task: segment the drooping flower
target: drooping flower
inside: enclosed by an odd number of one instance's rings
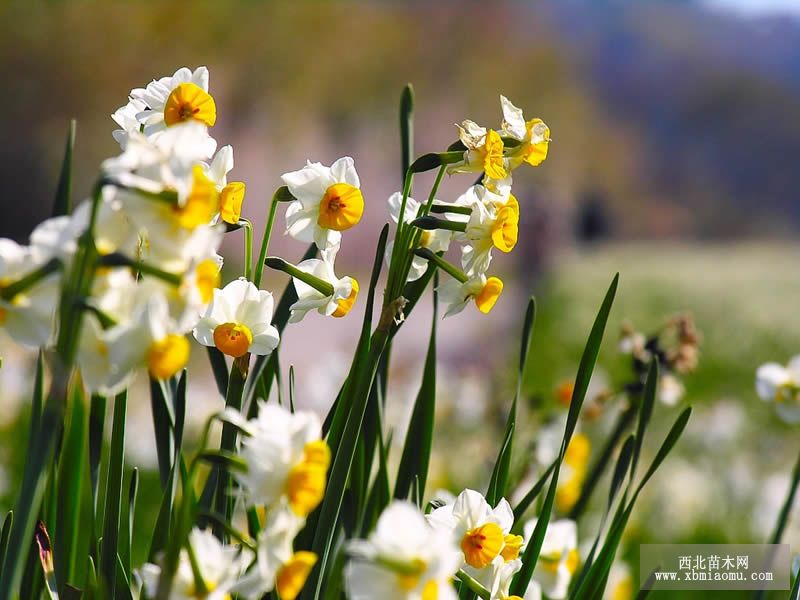
[[[281,600],[295,600],[304,586],[310,572],[317,560],[317,556],[309,551],[293,551],[293,540],[305,523],[305,519],[296,515],[286,507],[281,505],[270,510],[258,537],[257,543],[256,560],[247,572],[240,578],[233,591],[241,597],[251,599],[257,599],[276,589]]]
[[[229,600],[231,591],[242,570],[243,562],[238,546],[224,545],[208,530],[201,530],[194,528],[189,535],[188,542],[192,549],[193,559],[185,548],[181,550],[177,569],[173,582],[170,596],[171,600]],[[147,596],[151,598],[156,597],[161,571],[161,564],[147,563],[139,571]],[[198,589],[192,562],[194,562],[206,590]]]
[[[487,278],[484,274],[479,274],[463,282],[453,278],[442,283],[438,288],[442,302],[448,306],[444,316],[446,317],[460,313],[470,301],[473,301],[480,311],[485,314],[491,311],[503,290],[503,283],[499,278],[492,276]]]
[[[546,159],[550,140],[550,130],[541,119],[537,118],[527,121],[524,118],[522,110],[513,105],[506,97],[500,96],[503,118],[502,130],[508,136],[520,142],[517,146],[510,148],[509,159],[510,168],[514,169],[522,163],[526,163],[532,166],[538,166]]]
[[[450,536],[440,534],[427,523],[423,515],[415,505],[404,501],[394,501],[383,511],[374,530],[367,540],[357,540],[350,543],[348,549],[351,558],[345,569],[345,581],[348,597],[352,600],[453,600],[457,597],[450,582],[461,562],[461,557]]]
[[[484,497],[477,491],[466,489],[458,496],[454,502],[437,508],[426,517],[429,523],[434,529],[450,536],[462,551],[466,572],[483,583],[492,578],[491,564],[498,556],[504,561],[512,561],[518,558],[522,542],[522,537],[510,533],[514,518],[512,509],[505,499],[501,499],[494,509],[489,505]]]
[[[549,523],[545,535],[533,576],[540,585],[545,595],[552,600],[561,600],[566,597],[570,583],[580,563],[580,559],[577,548],[577,528],[574,521],[567,519],[560,519]],[[525,524],[524,530],[524,536],[526,540],[530,540],[538,520],[534,519]]]
[[[481,185],[471,187],[455,204],[469,206],[472,210],[464,234],[458,237],[467,242],[462,251],[462,265],[466,273],[471,274],[485,273],[491,261],[491,252],[494,247],[505,253],[511,252],[517,243],[519,219],[519,205],[516,199],[509,191],[504,195],[493,192]]]
[[[284,174],[282,179],[296,200],[290,203],[286,213],[287,233],[299,241],[314,242],[321,251],[339,245],[341,238],[341,232],[355,226],[361,219],[364,208],[364,201],[360,186],[360,181],[351,157],[337,159],[330,167],[308,161],[304,169]]]
[[[459,131],[459,138],[466,148],[463,160],[448,167],[448,172],[453,173],[473,172],[475,173],[484,172],[487,178],[494,180],[503,180],[508,173],[504,151],[504,144],[499,134],[495,130],[482,128],[472,121],[466,120],[457,126]]]
[[[237,475],[249,505],[273,506],[284,500],[295,515],[304,518],[321,502],[325,490],[327,470],[330,462],[330,451],[322,436],[321,425],[316,413],[301,411],[292,413],[278,405],[269,403],[261,403],[256,419],[245,421],[236,413],[225,414],[247,434],[242,441],[241,456],[248,466],[247,473]]]
[[[290,308],[291,312],[290,322],[298,322],[302,320],[308,311],[316,309],[320,314],[339,318],[347,315],[355,303],[359,290],[358,280],[348,276],[339,279],[334,273],[334,261],[338,248],[334,247],[329,250],[325,250],[320,253],[321,259],[309,259],[297,264],[296,269],[315,278],[320,281],[315,282],[310,279],[306,281],[298,277],[292,277],[298,299]],[[326,287],[325,291],[321,291],[319,287]]]
[[[271,293],[257,288],[243,277],[231,282],[222,289],[214,290],[211,303],[195,328],[194,335],[198,342],[206,346],[214,346],[227,355],[237,358],[249,353],[259,355],[269,355],[279,344],[279,334],[276,328],[271,325],[274,301]]]
[[[756,392],[763,401],[774,402],[777,414],[785,421],[792,424],[800,422],[800,355],[792,358],[786,366],[774,362],[763,364],[756,372]]]
[[[150,136],[162,131],[168,127],[189,121],[197,122],[211,128],[216,122],[216,105],[212,96],[208,93],[209,85],[209,73],[206,67],[202,66],[192,71],[185,67],[178,69],[173,75],[154,80],[144,88],[135,89],[130,92],[131,99],[143,102],[147,107],[137,115],[137,119],[143,126],[143,134]]]

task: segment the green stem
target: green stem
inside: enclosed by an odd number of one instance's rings
[[[315,289],[325,296],[332,296],[334,293],[333,285],[315,276],[301,270],[295,266],[280,258],[276,257],[269,257],[264,260],[265,264],[271,268],[282,271],[297,279],[302,281]]]
[[[462,222],[455,222],[427,215],[425,216],[419,217],[410,223],[413,226],[421,230],[435,230],[439,229],[457,232],[465,232],[467,224]]]
[[[252,275],[252,259],[253,237],[253,227],[251,222],[245,218],[240,221],[244,228],[244,252],[245,256],[244,271],[244,277],[247,279],[252,281],[251,277]]]
[[[454,278],[462,283],[466,283],[469,278],[462,271],[441,257],[426,248],[420,248],[414,251],[414,254],[434,263],[438,267]]]
[[[49,275],[61,269],[62,265],[61,260],[54,258],[10,285],[4,287],[0,287],[0,298],[7,301],[12,300],[15,296],[31,287]]]
[[[253,278],[252,280],[256,287],[260,287],[263,274],[264,265],[268,250],[271,236],[276,216],[277,209],[279,202],[279,193],[282,188],[279,188],[273,195],[271,202],[266,225],[264,230],[258,259],[255,264]]]
[[[456,573],[456,577],[471,590],[484,600],[490,600],[490,592],[477,581],[462,570],[460,570]]]
[[[446,204],[433,204],[430,209],[430,213],[439,214],[444,214],[448,213],[464,215],[471,215],[472,211],[472,208],[467,206],[461,206]]]

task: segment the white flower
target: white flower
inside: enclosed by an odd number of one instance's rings
[[[437,508],[426,517],[430,525],[437,531],[448,534],[461,549],[467,573],[475,578],[487,587],[491,587],[493,575],[493,561],[498,557],[504,562],[516,560],[522,544],[522,537],[510,534],[514,519],[513,512],[508,502],[502,498],[494,510],[479,492],[466,488],[453,503]]]
[[[685,392],[685,388],[679,379],[670,373],[665,373],[660,379],[658,387],[658,399],[664,404],[668,406],[675,406],[683,396]]]
[[[453,238],[453,232],[445,229],[437,229],[421,232],[420,247],[427,248],[435,253],[447,251]],[[402,192],[394,192],[387,201],[390,217],[394,223],[398,223],[402,204]],[[419,279],[426,271],[428,267],[428,261],[421,257],[414,256],[407,280],[412,281]],[[416,218],[421,204],[413,198],[407,198],[403,223],[409,223]],[[394,241],[390,241],[387,245],[386,252],[386,263],[390,262]],[[464,215],[452,215],[454,222],[467,219]],[[443,205],[440,201],[434,199],[434,204]]]
[[[513,169],[524,162],[532,166],[537,166],[544,161],[547,155],[550,139],[550,130],[541,119],[525,120],[522,111],[511,103],[506,97],[501,95],[500,99],[503,116],[502,130],[508,136],[517,140],[520,144],[512,148],[509,153],[509,166]]]
[[[306,580],[317,559],[316,554],[305,551],[293,552],[293,540],[305,524],[305,520],[281,505],[270,511],[258,537],[256,561],[249,571],[240,578],[233,591],[241,597],[257,599],[277,588],[280,600],[295,600]]]
[[[236,475],[249,504],[271,506],[285,499],[290,509],[298,516],[305,517],[319,504],[323,497],[330,458],[330,450],[322,438],[321,425],[316,413],[300,411],[293,413],[276,404],[260,403],[257,418],[245,422],[236,412],[226,411],[227,418],[237,424],[246,434],[242,442],[241,456],[248,466],[247,473]]]
[[[631,570],[627,563],[621,562],[615,562],[612,566],[609,573],[608,580],[603,596],[603,600],[629,600],[633,598],[636,590]]]
[[[223,353],[237,358],[249,353],[259,355],[269,355],[279,344],[279,334],[276,328],[271,325],[274,301],[271,293],[257,288],[243,277],[231,282],[221,290],[214,290],[211,303],[195,328],[194,335],[198,342],[206,346],[215,346]]]
[[[350,560],[345,569],[345,581],[348,598],[352,600],[453,600],[457,597],[449,581],[458,569],[461,558],[450,537],[439,533],[429,526],[422,514],[415,505],[404,501],[393,501],[380,516],[376,528],[367,540],[352,541],[349,546]]]
[[[518,559],[507,561],[503,560],[501,556],[492,561],[490,583],[486,586],[490,593],[490,600],[509,600],[515,596],[510,596],[510,588],[513,578],[520,570],[522,566],[522,561]],[[540,600],[541,594],[539,585],[532,579],[524,596],[524,600]]]
[[[0,324],[17,343],[31,347],[39,347],[47,345],[51,338],[55,316],[59,299],[60,277],[58,273],[51,273],[25,290],[18,293],[9,299],[0,299]],[[21,246],[10,239],[0,239],[0,290],[25,277],[42,264],[29,247]]]
[[[515,197],[508,192],[505,196],[491,191],[480,184],[472,187],[456,201],[456,205],[469,206],[472,210],[464,234],[458,237],[467,243],[462,250],[462,266],[468,274],[486,273],[491,261],[491,251],[494,247],[507,254],[515,247],[518,237],[519,205]]]
[[[577,549],[577,527],[574,521],[567,519],[561,519],[549,523],[545,535],[534,573],[534,577],[541,586],[545,595],[552,600],[561,600],[566,597],[570,582],[579,565],[579,555]],[[524,526],[524,536],[526,540],[530,540],[538,520],[533,519]]]
[[[167,379],[182,370],[188,361],[190,350],[189,342],[178,329],[174,320],[170,315],[166,298],[162,295],[145,293],[147,288],[137,289],[140,298],[130,320],[113,327],[105,334],[114,377],[105,383],[110,388],[116,388],[119,380],[129,377],[131,373],[143,365],[155,379]]]
[[[479,126],[471,120],[464,120],[461,125],[457,125],[459,132],[459,138],[466,148],[463,160],[448,167],[448,173],[472,173],[484,172],[487,180],[501,180],[507,177],[508,171],[504,151],[504,145],[500,136],[496,131]]]
[[[767,363],[758,368],[756,375],[756,392],[761,399],[775,403],[776,411],[781,418],[788,423],[800,423],[800,355],[792,358],[786,366],[775,363]]]
[[[291,313],[290,322],[300,322],[309,310],[316,310],[324,316],[343,317],[348,314],[355,302],[359,291],[359,285],[356,279],[346,276],[339,279],[334,273],[334,262],[338,247],[321,251],[321,259],[310,259],[303,261],[297,265],[297,269],[309,274],[330,285],[332,290],[332,294],[326,294],[298,278],[294,277],[293,282],[298,298],[290,307]]]
[[[112,132],[112,136],[120,145],[124,149],[131,132],[139,133],[141,126],[138,115],[147,109],[147,105],[143,100],[130,98],[128,103],[115,111],[110,117],[121,127]]]
[[[185,67],[178,69],[173,75],[155,80],[142,89],[133,89],[130,94],[131,99],[143,102],[147,107],[135,116],[144,127],[143,133],[148,136],[156,134],[169,127],[185,121],[199,122],[206,126],[213,126],[216,120],[216,107],[214,99],[208,94],[209,75],[207,67],[202,66],[193,71]]]
[[[479,310],[485,314],[491,311],[503,290],[503,282],[498,278],[493,276],[488,278],[482,273],[464,282],[451,278],[439,285],[438,289],[441,300],[447,307],[444,317],[446,317],[460,313],[470,301],[474,301]]]
[[[364,208],[364,199],[360,189],[360,181],[351,157],[338,158],[330,167],[308,161],[304,169],[284,174],[282,179],[296,200],[290,203],[286,213],[287,233],[299,241],[314,242],[321,251],[339,245],[341,238],[341,232],[354,226],[360,221]]]
[[[190,557],[186,549],[182,549],[170,596],[170,600],[196,600],[202,597],[205,600],[229,600],[231,589],[236,582],[243,566],[239,548],[235,546],[225,546],[208,530],[193,529],[189,535],[189,543],[193,551],[197,566],[208,593],[201,596],[198,591]],[[139,571],[148,597],[154,598],[156,594],[162,566],[148,562]]]

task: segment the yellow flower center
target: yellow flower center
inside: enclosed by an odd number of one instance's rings
[[[340,231],[346,230],[357,224],[361,219],[364,208],[364,200],[360,189],[345,183],[336,183],[327,189],[320,203],[320,209],[317,222],[320,227]]]
[[[351,278],[352,282],[352,287],[351,292],[347,298],[338,299],[337,304],[338,308],[332,313],[332,316],[339,318],[346,316],[352,308],[356,300],[359,290],[359,283],[353,278]]]
[[[438,583],[434,580],[430,580],[424,585],[421,596],[421,600],[437,600],[438,596]]]
[[[216,119],[216,106],[213,97],[194,83],[181,83],[173,90],[167,99],[164,110],[164,120],[167,126],[170,126],[190,120],[196,120],[208,126],[214,126]]]
[[[399,588],[406,592],[410,592],[417,588],[421,577],[427,568],[427,563],[420,559],[414,559],[403,571],[397,574],[397,583]]]
[[[213,259],[208,259],[198,263],[195,274],[195,285],[199,292],[201,300],[204,304],[208,304],[213,299],[213,291],[220,285],[220,272],[218,264]]]
[[[486,314],[490,312],[494,306],[503,290],[503,283],[498,277],[489,277],[481,292],[475,296],[474,301],[479,310],[483,313]]]
[[[161,340],[155,342],[149,347],[146,360],[149,372],[155,379],[166,379],[173,376],[185,366],[188,361],[190,350],[189,341],[183,336],[171,333]]]
[[[507,534],[504,539],[504,545],[500,554],[504,559],[507,562],[518,558],[524,541],[522,536],[511,534]]]
[[[215,329],[213,335],[215,345],[220,351],[229,356],[236,358],[240,357],[247,353],[252,342],[253,338],[251,330],[245,325],[237,323],[230,322],[219,325]]]
[[[220,194],[220,215],[223,221],[230,224],[237,224],[241,215],[241,211],[246,189],[244,182],[230,182],[222,190]]]
[[[545,160],[548,152],[550,137],[550,129],[545,125],[541,119],[534,119],[526,123],[528,141],[522,144],[520,152],[523,160],[531,166],[537,166]]]
[[[488,523],[467,531],[461,541],[461,549],[464,555],[466,563],[473,567],[480,569],[489,565],[495,557],[499,555],[502,549],[504,541],[504,534],[498,525],[494,523]]]
[[[507,173],[505,168],[503,155],[504,145],[500,136],[496,131],[489,129],[486,135],[484,144],[481,149],[483,161],[483,169],[487,176],[492,179],[502,179],[506,177]]]
[[[191,230],[201,225],[208,224],[219,209],[219,195],[214,184],[205,174],[199,165],[193,168],[193,186],[184,204],[174,208],[180,227]]]
[[[493,244],[498,250],[508,253],[515,247],[518,239],[519,207],[518,202],[512,194],[505,205],[499,210],[496,218],[491,228],[491,236]]]
[[[279,570],[276,577],[276,588],[281,599],[284,600],[295,600],[302,589],[313,567],[317,561],[317,555],[312,552],[304,551],[299,551],[294,554]]]
[[[318,506],[324,495],[326,484],[326,475],[330,460],[330,450],[325,441],[319,440],[307,444],[304,449],[304,459],[290,470],[286,484],[286,493],[290,506],[295,514],[305,517]]]
[[[562,483],[559,483],[556,493],[555,501],[558,511],[562,513],[568,513],[577,501],[580,496],[583,482],[583,473],[577,473]]]
[[[633,588],[633,580],[629,577],[627,577],[619,582],[613,589],[611,593],[611,600],[630,600],[633,596],[634,589]]]
[[[591,444],[587,436],[582,433],[576,433],[571,439],[566,451],[564,461],[566,464],[577,470],[584,469],[588,461],[591,449]]]

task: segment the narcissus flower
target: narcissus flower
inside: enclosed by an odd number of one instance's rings
[[[510,534],[514,519],[512,508],[505,499],[501,499],[494,509],[489,505],[484,497],[477,491],[466,489],[456,499],[453,503],[437,508],[426,517],[430,525],[438,531],[450,535],[461,550],[468,573],[480,580],[485,580],[488,573],[482,574],[478,572],[491,566],[493,561],[500,556],[505,562],[517,559],[522,543],[522,537]]]
[[[155,80],[142,89],[133,89],[130,94],[130,98],[144,102],[147,108],[138,114],[137,118],[144,128],[144,134],[150,136],[171,126],[189,121],[197,122],[209,127],[216,123],[216,105],[212,96],[208,93],[209,73],[206,67],[202,66],[193,71],[185,67],[177,70],[173,75]]]
[[[587,472],[591,449],[591,442],[585,434],[578,432],[573,435],[567,448],[562,466],[562,473],[558,483],[555,502],[560,513],[567,513],[574,505],[580,496]]]
[[[504,155],[504,144],[499,134],[495,130],[482,128],[472,121],[466,120],[458,126],[460,140],[466,148],[463,161],[456,163],[447,168],[450,173],[473,172],[484,172],[489,179],[496,180],[504,179],[508,172]]]
[[[120,145],[124,149],[131,132],[139,133],[141,128],[141,124],[137,116],[148,108],[146,103],[139,99],[135,99],[131,98],[125,106],[121,107],[114,112],[111,117],[121,128],[112,132],[112,136]]]
[[[460,313],[470,301],[474,301],[478,309],[485,314],[491,311],[503,291],[503,283],[499,278],[492,276],[487,278],[483,273],[463,281],[453,278],[441,284],[438,288],[442,302],[448,305],[444,317]]]
[[[219,194],[219,216],[225,223],[235,224],[239,221],[246,188],[245,183],[237,181],[228,182],[227,175],[234,167],[234,157],[232,147],[228,145],[219,149],[210,163],[202,165],[205,176],[214,184]]]
[[[520,142],[517,146],[511,148],[509,152],[509,164],[512,169],[524,163],[534,166],[538,166],[546,159],[550,140],[550,130],[541,119],[536,118],[528,121],[524,119],[522,110],[513,105],[506,97],[501,95],[500,99],[503,113],[503,122],[502,127],[504,134]]]
[[[271,293],[257,288],[243,277],[229,283],[222,290],[216,289],[213,293],[213,298],[205,313],[194,329],[194,337],[203,345],[216,347],[226,355],[237,358],[249,353],[259,355],[269,355],[279,344],[279,334],[276,328],[271,325],[274,301]]]
[[[320,420],[315,413],[300,411],[293,413],[275,404],[261,403],[257,418],[245,422],[236,412],[226,412],[227,418],[235,423],[247,435],[243,438],[241,456],[248,465],[247,473],[237,475],[249,504],[273,506],[284,500],[295,515],[304,518],[319,504],[324,495],[327,471],[330,461],[330,451],[322,436]]]
[[[284,174],[282,179],[296,200],[290,203],[286,213],[287,233],[296,239],[306,242],[313,242],[322,250],[337,246],[341,239],[341,232],[355,226],[361,219],[364,208],[364,199],[360,189],[360,181],[351,157],[337,159],[330,167],[308,161],[304,169]]]
[[[786,366],[775,363],[767,363],[758,368],[756,375],[756,392],[762,400],[774,403],[778,414],[785,422],[794,424],[800,422],[800,355],[792,358]]]
[[[519,219],[519,205],[515,197],[509,192],[504,195],[494,193],[481,185],[472,186],[456,203],[473,208],[464,233],[458,237],[467,242],[462,251],[462,266],[468,274],[485,273],[491,261],[491,252],[493,248],[505,253],[511,252],[517,243]]]
[[[276,589],[281,600],[295,600],[302,589],[310,572],[317,560],[316,554],[306,551],[293,552],[293,540],[305,524],[305,520],[283,506],[279,506],[270,511],[258,537],[256,561],[247,573],[242,576],[233,590],[239,597],[257,599]]]
[[[404,501],[394,501],[383,511],[374,530],[367,540],[357,540],[350,543],[348,549],[351,558],[345,569],[345,581],[348,599],[353,600],[453,600],[457,597],[450,581],[458,569],[461,557],[450,536],[442,535],[429,526],[423,515],[415,505]]]
[[[109,357],[117,376],[123,378],[141,366],[145,367],[155,379],[167,379],[178,373],[187,364],[190,352],[190,344],[170,315],[167,300],[163,295],[151,295],[140,304],[129,321],[118,325],[109,330],[107,336]],[[109,381],[109,387],[114,387],[114,383]]]
[[[577,548],[577,527],[574,521],[567,519],[561,519],[549,523],[545,535],[539,557],[534,572],[534,578],[540,584],[545,595],[552,600],[561,600],[566,597],[570,583],[580,563],[580,559]],[[524,536],[526,540],[530,540],[538,520],[534,519],[525,524],[524,530]]]
[[[636,589],[632,573],[630,567],[625,562],[617,562],[613,564],[609,573],[608,582],[603,596],[603,600],[630,600],[634,597]]]
[[[300,322],[309,310],[316,310],[324,316],[343,317],[349,313],[356,301],[359,290],[358,280],[348,276],[339,279],[334,273],[334,261],[338,248],[320,252],[321,259],[309,259],[301,262],[295,267],[300,273],[293,274],[293,281],[298,299],[290,308],[291,312],[290,322]],[[303,273],[311,276],[311,278],[302,278]]]
[[[170,596],[171,600],[229,600],[231,591],[242,570],[243,564],[240,555],[240,549],[236,546],[223,545],[209,530],[194,529],[190,532],[188,541],[192,549],[193,558],[186,549],[181,550],[177,569],[173,582]],[[153,599],[156,595],[162,566],[148,562],[139,571],[147,596]],[[204,585],[205,590],[198,589],[194,571],[193,562]]]

